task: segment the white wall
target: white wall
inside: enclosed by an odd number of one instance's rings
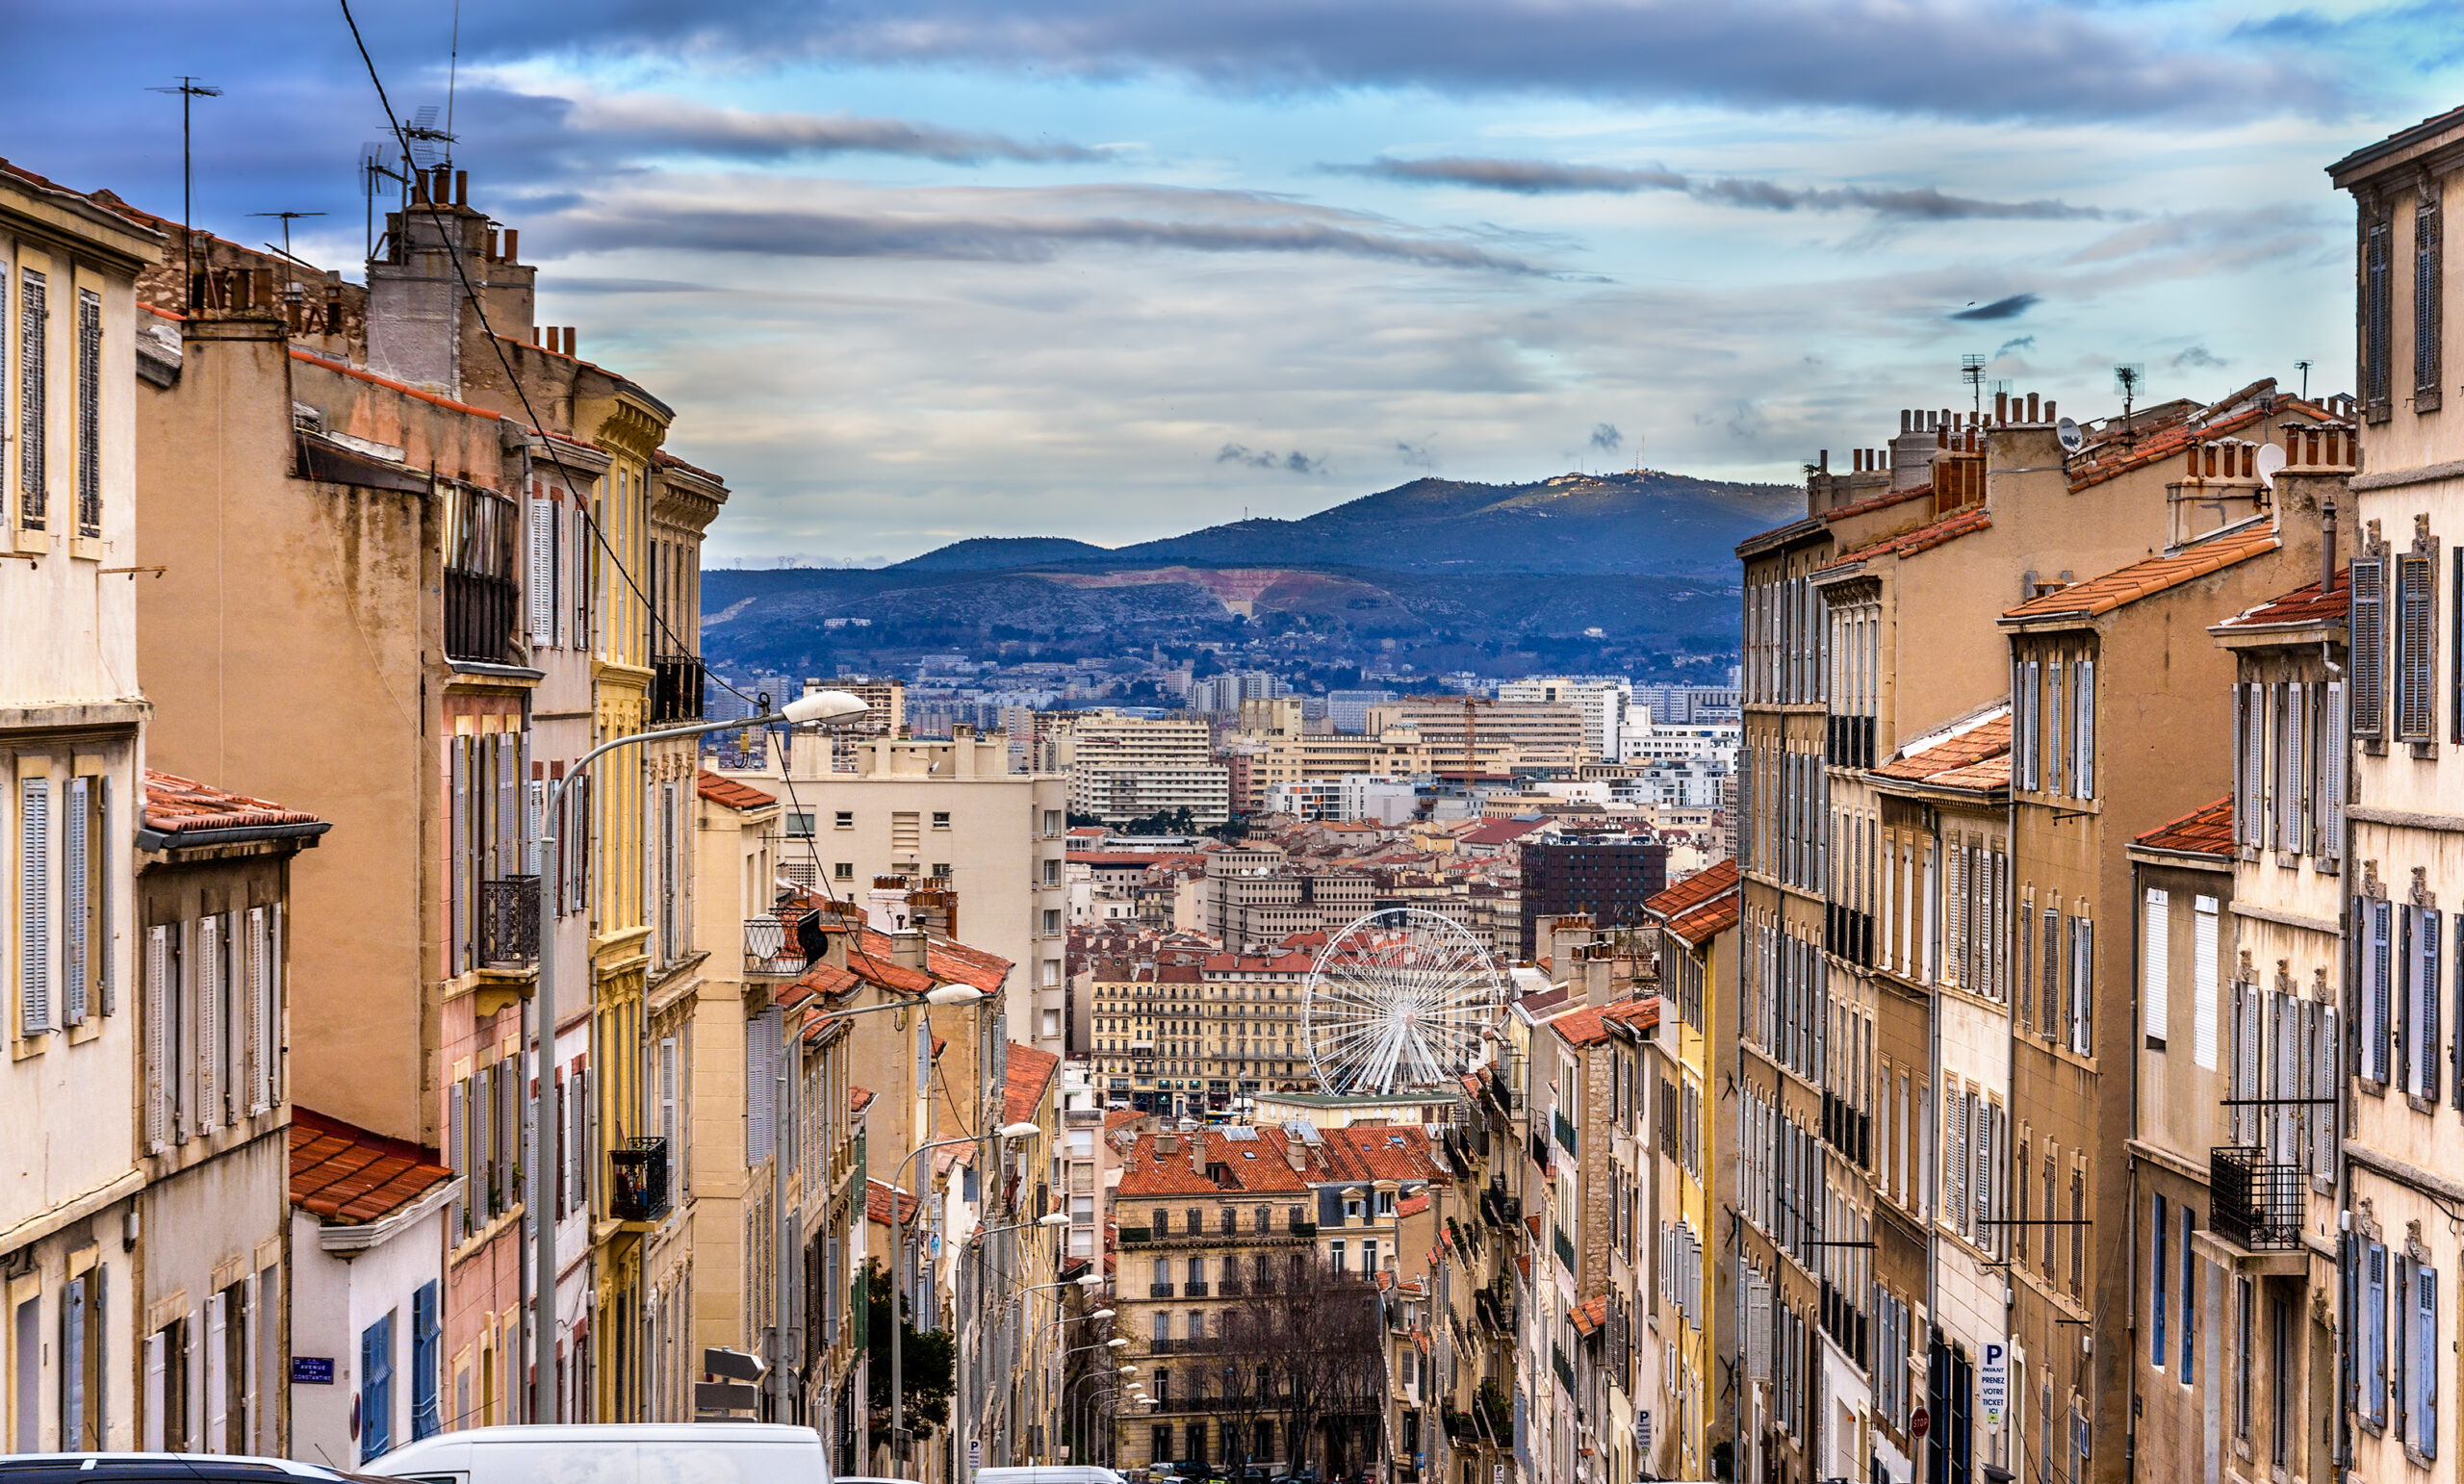
[[[293,1358],[330,1358],[334,1379],[331,1385],[291,1384],[294,1458],[342,1469],[356,1468],[360,1454],[351,1433],[352,1405],[361,1382],[361,1336],[368,1326],[389,1312],[395,1314],[391,1436],[397,1446],[410,1440],[413,1294],[421,1285],[440,1279],[446,1209],[441,1206],[379,1245],[346,1260],[319,1246],[321,1224],[313,1215],[295,1211],[292,1223]]]

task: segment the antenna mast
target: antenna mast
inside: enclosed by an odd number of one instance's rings
[[[1981,401],[1987,358],[1984,354],[1970,353],[1962,355],[1961,375],[1964,382],[1971,387],[1972,394],[1972,404],[1981,421]]]
[[[182,98],[183,180],[183,253],[187,279],[186,305],[192,312],[198,307],[200,286],[194,251],[192,225],[192,161],[191,145],[191,103],[195,96],[221,96],[220,88],[201,84],[193,76],[182,75],[176,84],[150,88],[146,90],[160,93],[178,93]]]
[[[2131,439],[2135,431],[2131,423],[2131,413],[2136,393],[2144,381],[2144,367],[2138,364],[2124,364],[2114,367],[2115,388],[2123,397],[2124,438]]]
[[[278,211],[251,213],[247,215],[253,217],[279,218],[282,222],[283,243],[282,252],[285,257],[298,262],[292,250],[291,234],[291,224],[294,220],[327,215],[321,212]]]

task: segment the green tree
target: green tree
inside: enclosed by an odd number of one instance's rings
[[[955,1378],[954,1343],[948,1331],[919,1332],[911,1322],[911,1304],[902,1299],[898,1334],[903,1352],[903,1383],[906,1417],[910,1432],[919,1437],[947,1423]],[[878,1259],[868,1259],[860,1280],[865,1300],[870,1381],[871,1441],[877,1446],[888,1446],[891,1410],[890,1286]]]

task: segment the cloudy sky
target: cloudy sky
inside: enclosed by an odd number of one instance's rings
[[[2451,1],[2238,4],[2194,0],[611,0],[474,4],[438,0],[352,0],[395,109],[447,106],[475,198],[542,264],[543,320],[577,325],[583,354],[629,372],[680,409],[671,448],[728,475],[737,494],[711,539],[713,560],[882,561],[971,534],[1063,534],[1112,545],[1251,515],[1300,515],[1424,473],[1502,481],[1633,464],[1731,477],[1788,478],[1815,450],[1880,442],[1903,406],[1962,404],[1961,355],[2082,417],[2109,410],[2115,363],[2144,365],[2148,397],[2215,396],[2267,374],[2338,391],[2350,382],[2349,214],[2321,167],[2359,144],[2464,99],[2464,7]],[[225,91],[196,106],[199,222],[248,242],[280,241],[267,211],[324,212],[294,225],[302,255],[347,267],[365,251],[355,160],[387,122],[336,0],[17,0],[0,152],[45,175],[179,211],[178,102],[144,90],[189,72]]]

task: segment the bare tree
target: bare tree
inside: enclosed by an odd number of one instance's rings
[[[1219,1413],[1226,1423],[1226,1461],[1236,1467],[1250,1462],[1257,1422],[1281,1414],[1288,1469],[1315,1463],[1326,1473],[1353,1466],[1351,1440],[1366,1422],[1373,1432],[1382,1413],[1385,1391],[1384,1325],[1378,1290],[1370,1278],[1304,1264],[1294,1268],[1289,1286],[1282,1292],[1258,1292],[1225,1315],[1213,1381],[1225,1396]]]

